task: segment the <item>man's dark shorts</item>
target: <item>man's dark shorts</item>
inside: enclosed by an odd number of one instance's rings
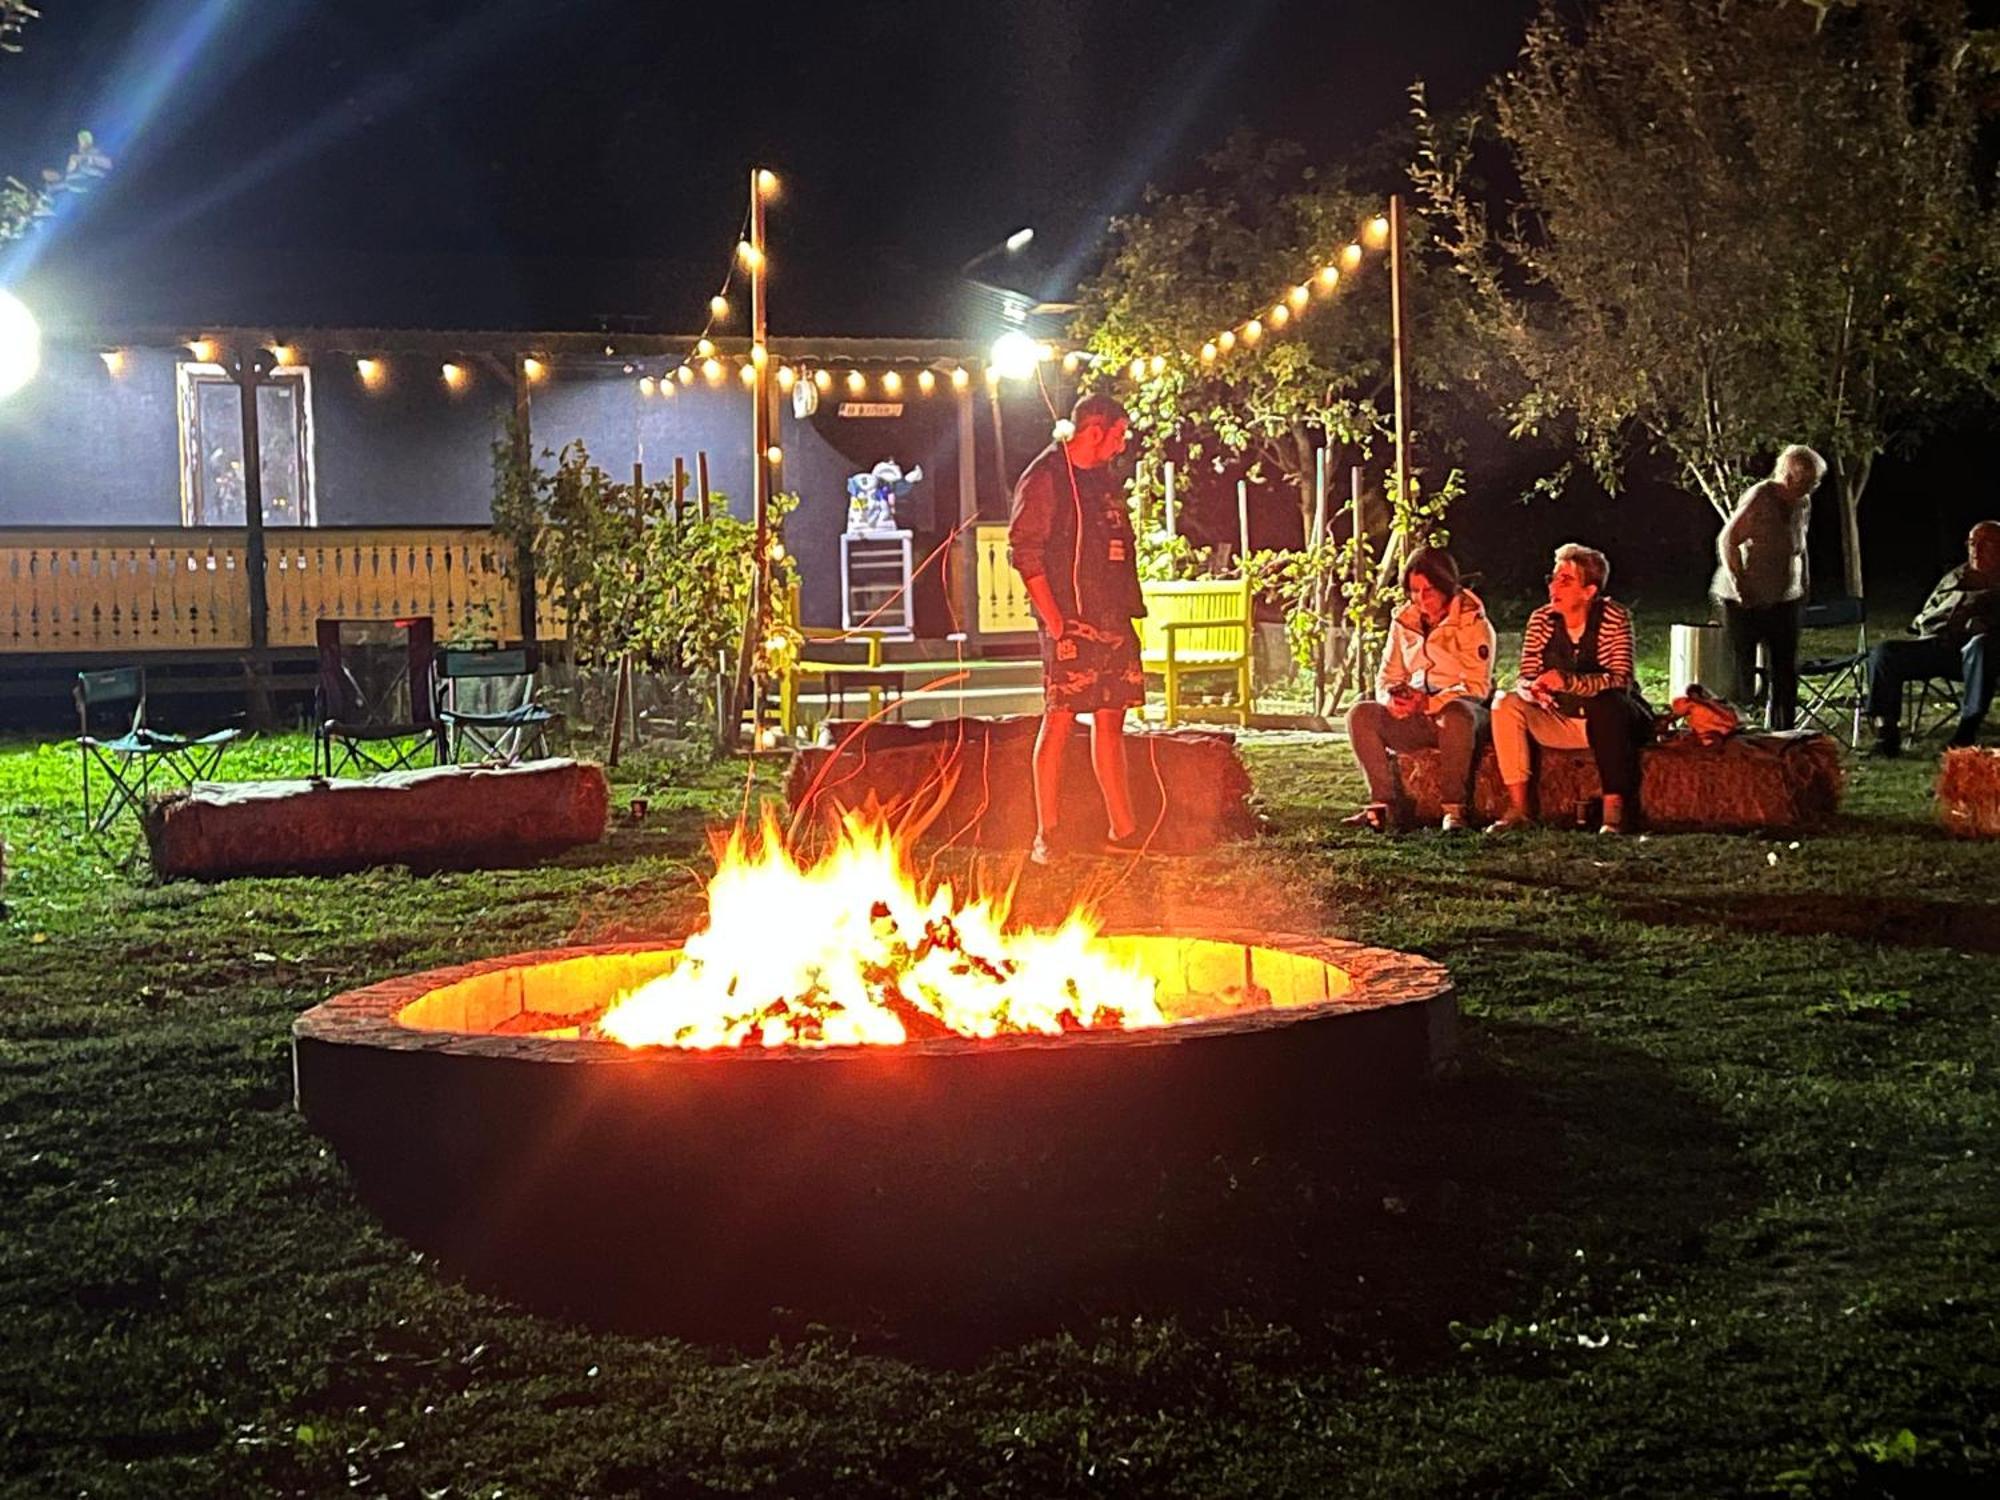
[[[1045,710],[1080,714],[1109,709],[1129,709],[1144,705],[1144,684],[1136,632],[1131,628],[1105,630],[1073,622],[1059,641],[1044,631],[1040,633]]]

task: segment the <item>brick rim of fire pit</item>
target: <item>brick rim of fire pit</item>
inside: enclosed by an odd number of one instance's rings
[[[308,1104],[306,1080],[297,1063],[300,1043],[537,1062],[598,1065],[837,1064],[880,1056],[886,1049],[911,1057],[946,1056],[999,1049],[1158,1046],[1325,1021],[1332,1018],[1413,1006],[1427,1012],[1427,1049],[1433,1069],[1449,1055],[1455,1043],[1457,997],[1445,965],[1419,955],[1332,938],[1234,928],[1162,929],[1121,927],[1105,937],[1176,939],[1238,947],[1324,963],[1348,976],[1350,989],[1329,999],[1281,1007],[1265,1006],[1151,1028],[1087,1030],[1057,1035],[1029,1034],[990,1039],[954,1037],[909,1041],[891,1049],[869,1046],[688,1049],[656,1046],[633,1048],[610,1040],[411,1026],[400,1018],[408,1008],[441,989],[492,974],[596,958],[667,954],[680,946],[671,942],[601,944],[519,952],[403,975],[333,996],[294,1021],[295,1086],[301,1105]]]

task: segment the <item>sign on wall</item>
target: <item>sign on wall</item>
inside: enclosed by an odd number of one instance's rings
[[[899,402],[842,402],[838,408],[838,415],[843,418],[897,418],[903,414],[904,404]]]

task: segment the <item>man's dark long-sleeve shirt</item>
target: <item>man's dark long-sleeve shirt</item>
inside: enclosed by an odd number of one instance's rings
[[[1027,466],[1014,489],[1009,533],[1009,560],[1024,579],[1046,576],[1063,616],[1105,628],[1127,628],[1131,620],[1147,613],[1137,580],[1136,545],[1123,491],[1109,464],[1089,469],[1072,466],[1060,445],[1051,445]]]

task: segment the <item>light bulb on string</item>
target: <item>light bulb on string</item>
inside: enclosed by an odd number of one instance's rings
[[[747,240],[738,242],[737,251],[738,258],[746,269],[755,272],[763,266],[765,259],[764,253]]]
[[[1293,287],[1287,295],[1287,301],[1295,311],[1302,310],[1307,306],[1310,296],[1310,290],[1306,285],[1301,284]]]
[[[1339,282],[1340,274],[1338,267],[1332,264],[1328,264],[1321,267],[1317,274],[1317,279],[1324,288],[1332,288]]]
[[[654,395],[656,387],[656,382],[652,376],[648,375],[639,377],[638,386],[640,393],[643,397],[650,397]]]
[[[1131,378],[1135,381],[1144,380],[1146,373],[1146,360],[1142,357],[1135,357],[1127,368]]]
[[[830,390],[832,383],[832,377],[828,370],[821,368],[814,371],[812,375],[813,384],[819,391],[824,392]]]
[[[1233,349],[1237,341],[1237,334],[1232,330],[1224,330],[1218,336],[1216,342],[1219,349],[1226,352]]]
[[[1357,241],[1346,246],[1341,253],[1341,263],[1345,269],[1351,272],[1359,266],[1363,257],[1363,248]]]
[[[1386,243],[1390,226],[1388,216],[1378,214],[1369,221],[1366,230],[1369,241],[1378,246]]]
[[[846,379],[847,388],[851,394],[862,395],[866,389],[866,377],[858,370],[850,370]]]
[[[925,369],[918,372],[917,381],[920,392],[927,396],[933,393],[936,381],[935,373],[929,369]]]
[[[1218,354],[1217,344],[1213,341],[1207,341],[1201,346],[1200,357],[1205,362],[1211,362],[1215,360]]]
[[[704,377],[712,383],[718,381],[723,373],[721,363],[712,356],[703,361],[701,368]]]
[[[757,378],[757,368],[753,363],[746,361],[740,366],[739,373],[742,383],[747,387],[753,387]]]
[[[710,299],[709,308],[712,319],[722,321],[728,318],[730,311],[730,305],[727,298],[721,294],[717,294]]]
[[[790,391],[794,386],[796,379],[796,373],[790,365],[781,365],[777,372],[777,382],[781,391]]]
[[[1081,364],[1081,355],[1076,351],[1072,350],[1064,354],[1062,358],[1062,367],[1065,373],[1074,374]]]
[[[955,390],[965,390],[969,383],[969,374],[962,366],[955,366],[950,373],[951,382]]]
[[[694,372],[687,363],[681,363],[675,373],[675,378],[683,385],[691,384],[694,378]]]
[[[1167,361],[1163,355],[1155,355],[1150,360],[1148,364],[1149,373],[1155,377],[1162,375],[1166,369]]]
[[[892,397],[900,395],[902,390],[902,379],[899,373],[893,370],[885,371],[881,379],[882,387],[884,394]]]
[[[704,337],[697,341],[695,353],[704,358],[710,357],[715,353],[716,347],[712,340]]]
[[[779,189],[780,183],[776,174],[768,169],[759,169],[756,174],[756,183],[759,193],[767,198],[775,195]]]
[[[1244,325],[1242,332],[1242,338],[1245,343],[1253,344],[1259,340],[1263,332],[1263,325],[1259,320],[1253,318]]]
[[[1289,308],[1281,302],[1273,305],[1267,316],[1271,327],[1283,327],[1289,319]]]

